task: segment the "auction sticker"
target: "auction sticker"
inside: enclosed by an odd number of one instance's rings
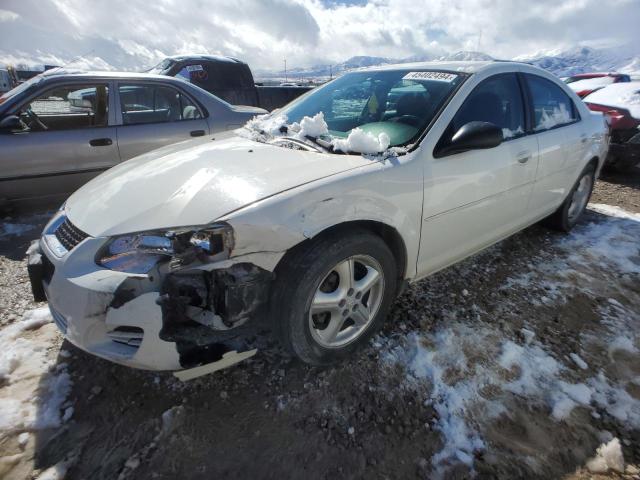
[[[410,72],[403,77],[404,80],[427,80],[440,81],[449,83],[454,81],[458,76],[457,74],[443,72],[429,71],[425,71],[419,72]]]

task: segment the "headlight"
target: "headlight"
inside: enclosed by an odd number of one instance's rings
[[[98,253],[96,260],[97,264],[111,270],[131,273],[146,274],[160,262],[170,262],[170,268],[175,269],[194,263],[204,263],[221,260],[228,257],[233,247],[233,232],[230,226],[223,224],[209,226],[150,232],[144,232],[116,237],[112,238]]]

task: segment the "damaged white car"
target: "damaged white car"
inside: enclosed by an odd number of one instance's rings
[[[255,354],[257,330],[270,325],[287,348],[305,362],[320,365],[337,361],[367,341],[382,324],[396,296],[406,284],[429,275],[543,219],[559,229],[570,230],[584,210],[607,150],[606,126],[601,114],[591,112],[568,87],[547,72],[525,64],[502,62],[452,62],[390,66],[349,73],[309,93],[272,115],[253,120],[241,131],[159,149],[111,169],[78,190],[51,221],[29,251],[29,269],[35,298],[48,300],[54,319],[69,341],[88,352],[120,364],[154,370],[183,370],[182,379],[213,371]]]

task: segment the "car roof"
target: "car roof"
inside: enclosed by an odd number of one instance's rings
[[[623,74],[612,72],[591,72],[589,73],[584,73],[573,75],[572,74],[571,78],[595,78],[609,76],[618,76],[623,75]]]
[[[47,70],[39,75],[44,79],[93,79],[122,79],[145,80],[157,80],[182,81],[182,80],[162,75],[146,73],[130,72],[104,71],[96,71],[76,70],[64,69],[63,68]]]
[[[223,62],[244,64],[245,63],[238,59],[233,57],[227,56],[218,55],[200,54],[192,54],[188,55],[181,55],[169,56],[165,58],[177,61],[192,60],[206,60],[218,62]]]
[[[495,69],[496,70],[504,70],[506,65],[513,65],[514,69],[524,64],[522,62],[518,62],[495,60],[490,61],[435,61],[384,65],[364,68],[359,70],[366,71],[411,70],[431,70],[454,71],[472,74],[485,70]]]

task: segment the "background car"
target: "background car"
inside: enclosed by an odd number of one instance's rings
[[[586,96],[583,100],[592,111],[603,112],[608,119],[610,126],[610,147],[607,159],[607,164],[617,171],[626,172],[631,170],[640,163],[640,81],[610,85]]]
[[[570,88],[576,92],[581,98],[599,89],[611,84],[617,83],[630,82],[631,80],[630,76],[626,74],[614,73],[584,73],[572,76],[565,79],[564,82],[568,84]]]
[[[249,119],[267,111],[253,107],[233,106],[196,86],[179,79],[157,75],[129,73],[73,72],[53,70],[27,81],[0,97],[0,207],[25,208],[44,201],[59,201],[91,178],[116,164],[162,146],[242,126]]]

